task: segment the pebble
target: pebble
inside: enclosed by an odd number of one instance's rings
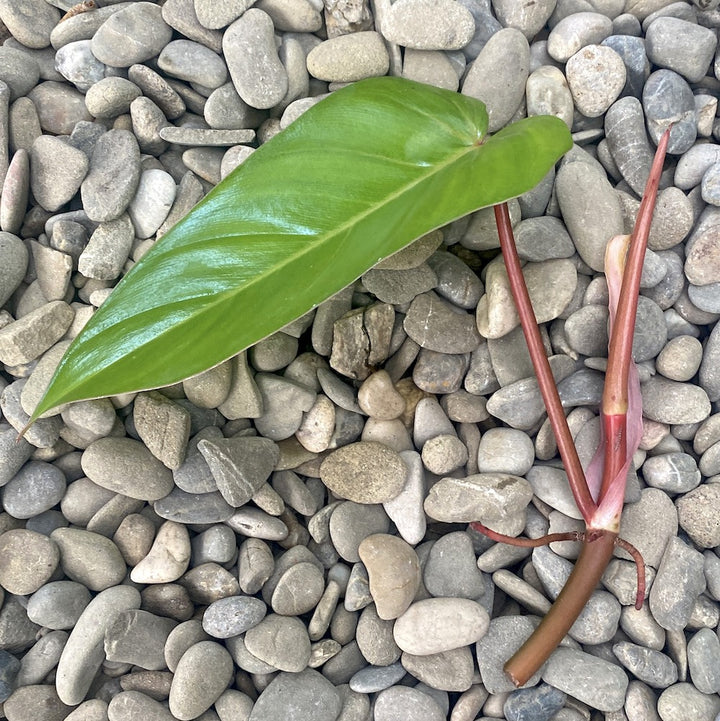
[[[688,453],[665,453],[650,457],[642,465],[643,477],[648,485],[665,491],[674,494],[680,493],[684,494],[696,488],[701,483],[701,474],[696,460]]]
[[[75,625],[66,644],[57,667],[56,676],[57,693],[61,701],[69,705],[78,705],[85,699],[95,676],[105,659],[103,643],[106,629],[110,627],[120,612],[140,607],[140,594],[136,589],[125,585],[117,585],[106,589],[97,594],[85,609]]]
[[[211,641],[200,641],[189,648],[180,658],[174,673],[168,700],[170,711],[175,718],[185,721],[196,718],[210,708],[225,690],[233,676],[233,661],[227,650],[218,643]],[[201,674],[202,684],[196,681]]]
[[[368,572],[370,591],[380,618],[386,620],[397,618],[405,612],[413,601],[421,582],[420,564],[416,553],[409,544],[397,537],[382,533],[368,536],[359,544],[358,553]]]
[[[424,503],[425,512],[433,519],[444,522],[468,523],[474,521],[489,523],[503,521],[510,518],[524,509],[532,497],[532,489],[529,483],[523,478],[509,474],[488,473],[470,475],[465,478],[444,478],[433,485]]]
[[[450,596],[478,600],[486,591],[486,582],[478,567],[470,536],[463,530],[442,535],[431,547],[423,568],[423,582],[426,589],[433,597]]]
[[[56,630],[68,630],[73,628],[91,600],[90,594],[85,586],[75,581],[61,580],[47,583],[38,589],[28,600],[27,609],[28,618],[39,625]]]
[[[707,694],[719,693],[720,687],[720,641],[715,633],[709,628],[700,628],[688,642],[688,667],[693,684],[701,692]]]
[[[136,193],[141,174],[140,159],[140,152],[136,138],[127,130],[113,129],[102,135],[97,142],[91,158],[89,171],[81,186],[81,196],[84,209],[89,219],[99,222],[115,220],[125,211]]]
[[[53,685],[43,684],[25,686],[16,690],[6,701],[3,709],[8,721],[20,720],[28,714],[33,718],[63,719],[71,712],[71,707],[61,702]]]
[[[471,688],[473,679],[473,658],[469,647],[463,647],[435,654],[422,656],[406,653],[402,654],[402,667],[413,676],[431,688],[453,692],[464,692]]]
[[[15,529],[7,531],[0,536],[0,586],[10,593],[21,595],[27,595],[35,592],[50,579],[58,565],[60,558],[58,547],[54,542],[42,534],[26,529]]]
[[[427,694],[416,688],[396,685],[381,691],[376,698],[374,708],[374,717],[376,721],[400,721],[407,718],[417,721],[441,721],[446,717],[443,711],[436,701]]]
[[[673,424],[692,423],[700,422],[709,416],[711,410],[708,396],[702,388],[696,385],[688,383],[680,383],[656,375],[641,386],[643,402],[643,412],[646,417],[657,422]]]
[[[311,409],[316,399],[316,394],[300,384],[273,374],[259,373],[254,378],[262,400],[262,414],[255,418],[255,426],[262,435],[272,440],[279,441],[288,438],[298,431],[303,421],[303,414]]]
[[[688,534],[695,544],[701,548],[710,548],[720,545],[720,530],[716,522],[717,510],[720,503],[720,488],[714,483],[706,483],[686,493],[677,500],[678,520],[681,526]]]
[[[257,624],[248,630],[245,635],[245,644],[248,651],[262,661],[279,670],[298,673],[306,669],[311,653],[310,640],[304,623],[296,617],[270,614]]]
[[[672,537],[668,542],[662,557],[655,580],[651,589],[649,598],[650,608],[654,617],[661,626],[669,630],[680,630],[686,625],[697,597],[705,587],[705,580],[703,574],[703,557],[699,552],[691,548],[678,538]]]
[[[9,0],[4,0],[0,5],[0,18],[12,36],[28,48],[41,49],[47,47],[50,43],[50,33],[60,19],[61,13],[55,8],[37,0],[25,0],[21,3],[16,3]]]
[[[483,284],[467,265],[459,258],[451,253],[439,251],[434,253],[427,259],[427,263],[436,275],[437,281],[435,289],[437,294],[449,301],[455,306],[466,309],[475,308],[483,292]]]
[[[338,496],[359,503],[383,503],[397,496],[403,488],[407,474],[406,466],[398,454],[383,444],[372,441],[368,442],[363,441],[350,444],[333,452],[325,458],[320,467],[320,476],[324,484]]]
[[[223,50],[232,81],[240,98],[253,108],[266,109],[277,105],[284,97],[288,88],[288,79],[287,74],[278,57],[274,39],[274,27],[271,18],[260,9],[250,8],[227,28],[223,35]]]
[[[187,530],[183,525],[172,521],[166,521],[159,528],[149,552],[131,571],[130,578],[137,583],[169,583],[178,579],[184,574],[189,564],[191,549],[189,537]]]
[[[552,29],[547,40],[547,52],[554,60],[564,63],[585,46],[599,43],[612,34],[612,21],[606,16],[596,12],[575,12],[560,20]]]
[[[612,48],[623,60],[626,70],[626,82],[624,92],[637,98],[641,97],[644,84],[650,73],[650,64],[646,53],[644,40],[640,37],[629,34],[618,33],[605,38],[601,44]]]
[[[176,185],[171,175],[163,170],[151,169],[142,172],[136,193],[128,206],[127,211],[134,227],[136,238],[145,239],[153,236],[168,215],[176,194]]]
[[[683,721],[690,712],[696,718],[710,721],[715,718],[720,709],[720,699],[702,693],[691,683],[680,682],[664,690],[660,695],[657,701],[657,711],[662,721]]]
[[[386,75],[389,67],[389,57],[382,36],[374,31],[362,31],[338,36],[327,40],[319,44],[307,54],[307,70],[313,77],[330,82],[352,82],[363,78]]]
[[[621,58],[612,48],[601,45],[587,45],[568,59],[566,65],[566,78],[577,110],[585,116],[593,118],[601,116],[612,104],[624,88],[626,80],[625,66]]]
[[[48,135],[43,135],[34,140],[30,154],[30,187],[35,198],[42,207],[49,211],[56,211],[72,199],[78,190],[88,171],[89,163],[85,154],[59,139]]]
[[[639,679],[654,688],[666,688],[676,682],[678,678],[678,670],[670,657],[659,651],[643,647],[633,643],[622,641],[613,645],[613,652],[623,666]]]
[[[144,610],[131,609],[119,613],[112,624],[106,629],[104,645],[106,658],[111,662],[132,664],[143,669],[160,671],[166,667],[163,650],[170,633],[177,624],[173,620],[155,615]]]
[[[651,74],[645,84],[642,96],[644,110],[649,134],[653,142],[657,144],[665,130],[672,124],[667,153],[678,154],[686,152],[693,146],[697,136],[697,127],[695,102],[692,90],[684,78],[674,71],[662,69]]]
[[[424,656],[460,648],[474,643],[484,636],[489,626],[489,616],[481,605],[470,599],[444,597],[419,600],[414,603],[396,620],[393,632],[395,641],[402,651],[415,655]]]
[[[678,18],[668,17],[659,17],[648,25],[646,33],[646,46],[648,57],[652,63],[660,67],[672,70],[680,74],[689,82],[699,82],[707,72],[715,52],[717,41],[715,34],[708,28]],[[692,53],[686,52],[689,47],[694,48]]]
[[[680,382],[685,382],[691,380],[699,369],[702,359],[702,347],[699,341],[691,335],[681,335],[669,340],[665,346],[658,355],[656,361],[657,370],[667,378]]]
[[[478,468],[481,473],[505,473],[523,477],[532,467],[535,457],[534,448],[531,440],[527,434],[516,429],[500,428],[492,428],[482,435],[478,451]]]
[[[426,518],[423,506],[423,501],[425,493],[424,482],[424,473],[421,458],[415,451],[404,451],[400,454],[408,470],[407,479],[401,492],[394,498],[383,503],[383,507],[389,517],[395,524],[402,538],[411,545],[419,543],[425,535],[426,527]]]
[[[504,714],[508,721],[523,721],[531,718],[537,721],[549,720],[565,705],[566,693],[546,684],[541,684],[535,688],[521,689],[510,694],[503,707]]]
[[[157,59],[158,67],[169,75],[208,88],[214,89],[223,85],[227,79],[227,69],[225,64],[219,56],[209,48],[199,43],[188,40],[181,39],[169,42],[162,50]]]
[[[58,49],[55,56],[55,69],[79,90],[86,93],[95,83],[103,79],[106,71],[106,66],[93,55],[90,40],[80,40],[70,42]]]
[[[388,42],[419,50],[459,50],[470,42],[475,31],[475,22],[470,12],[460,4],[446,0],[400,0],[394,3],[383,20],[382,31],[385,38]]]
[[[353,691],[361,693],[375,693],[383,690],[397,683],[405,676],[406,670],[400,663],[394,663],[386,666],[378,667],[369,666],[359,670],[352,676],[349,682],[349,686]]]
[[[340,694],[336,687],[321,674],[313,669],[306,669],[296,673],[278,673],[259,696],[250,715],[250,721],[273,721],[280,716],[286,718],[312,718],[318,721],[335,721],[340,713],[342,706]]]
[[[6,512],[18,519],[29,519],[51,509],[61,501],[66,489],[66,480],[62,471],[51,464],[39,461],[35,461],[27,464],[14,476],[4,488],[3,495],[3,506]]]
[[[97,30],[92,37],[92,52],[97,59],[109,66],[121,68],[126,68],[154,57],[158,55],[171,39],[173,30],[163,21],[161,7],[148,2],[139,2],[123,8],[109,17]]]
[[[422,347],[439,352],[452,354],[470,352],[478,346],[479,338],[475,324],[471,315],[454,308],[447,301],[443,300],[433,292],[418,295],[412,302],[403,322],[403,326],[408,335]]]
[[[549,659],[542,674],[543,681],[594,708],[604,711],[617,711],[622,708],[628,683],[628,678],[624,671],[615,664],[576,649],[566,648],[558,648]]]
[[[508,123],[518,109],[523,99],[530,63],[530,51],[527,39],[522,32],[513,28],[505,28],[492,35],[469,68],[462,85],[462,93],[478,99],[485,103],[489,118],[488,131],[495,132]]]
[[[367,537],[377,533],[386,533],[390,529],[387,515],[379,504],[361,504],[350,501],[340,502],[332,511],[329,520],[329,535],[336,550],[344,560],[355,563],[360,560],[358,549],[362,541]]]

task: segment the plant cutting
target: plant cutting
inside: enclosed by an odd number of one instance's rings
[[[505,202],[533,188],[572,144],[569,131],[559,118],[544,116],[523,119],[489,138],[485,105],[469,97],[409,81],[387,77],[366,80],[336,91],[255,152],[212,191],[132,268],[71,344],[32,415],[30,422],[70,402],[172,385],[216,365],[280,329],[348,285],[381,260],[425,234],[481,208],[495,205],[501,244],[518,309],[548,412],[578,505],[587,524],[581,555],[566,587],[540,628],[506,667],[515,682],[521,686],[553,650],[584,606],[611,556],[616,542],[626,474],[638,438],[639,394],[630,356],[637,288],[652,207],[644,201],[625,271],[623,267],[624,241],[612,241],[607,252],[613,328],[603,410],[605,433],[604,453],[592,465],[585,481],[564,417],[524,285]],[[476,523],[490,537],[529,546],[561,539],[559,535],[540,539],[507,539]],[[663,158],[657,160],[652,176],[656,185]]]
[[[537,379],[576,504],[586,524],[586,531],[552,534],[536,539],[519,539],[499,534],[477,522],[470,525],[495,540],[521,546],[533,547],[563,540],[582,541],[581,552],[568,580],[552,606],[530,638],[506,663],[505,670],[517,686],[523,686],[547,659],[577,619],[601,578],[617,545],[631,554],[637,566],[636,610],[642,607],[645,591],[645,571],[642,557],[636,549],[619,537],[627,474],[642,433],[642,416],[639,377],[631,355],[641,275],[657,192],[669,137],[668,129],[659,143],[632,235],[615,236],[608,242],[605,255],[605,271],[609,294],[610,343],[601,409],[602,429],[601,443],[585,474],[577,454],[545,352],[516,251],[508,209],[506,203],[495,205],[495,215],[510,285]]]

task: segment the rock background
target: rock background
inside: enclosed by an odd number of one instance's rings
[[[375,0],[168,0],[164,3],[0,0],[0,495],[0,704],[8,721],[170,719],[367,721],[515,720],[714,721],[720,712],[720,331],[720,146],[717,0],[537,0]],[[536,189],[509,204],[520,254],[581,460],[588,463],[599,440],[598,410],[607,344],[607,288],[601,269],[607,238],[632,228],[656,142],[669,123],[674,125],[645,267],[634,348],[643,386],[644,432],[628,485],[622,535],[641,550],[648,565],[648,599],[634,611],[635,570],[621,550],[563,644],[523,690],[514,690],[501,668],[557,596],[578,552],[571,542],[531,550],[495,544],[467,526],[477,519],[506,534],[534,536],[578,528],[580,517],[565,480],[509,295],[491,211],[480,211],[417,241],[290,326],[220,366],[171,388],[73,404],[16,438],[65,348],[128,268],[217,182],[328,92],[345,83],[389,73],[463,92],[486,102],[493,131],[526,114],[554,113],[569,124],[576,146]],[[359,353],[356,338],[371,339]]]

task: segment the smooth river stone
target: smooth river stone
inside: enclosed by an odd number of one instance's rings
[[[468,599],[444,597],[420,600],[414,603],[396,620],[393,632],[394,640],[402,651],[415,655],[422,656],[444,652],[472,644],[484,636],[489,626],[489,617],[487,611],[475,601]]]
[[[359,557],[366,567],[369,576],[370,592],[375,602],[378,616],[385,620],[395,619],[407,610],[416,594],[421,582],[421,575],[419,559],[413,548],[401,538],[387,534],[373,534],[364,539],[360,544],[358,549]]]
[[[7,531],[0,536],[0,586],[10,593],[24,596],[35,592],[50,579],[58,564],[60,556],[57,545],[50,539],[40,533],[30,530],[20,528]]]
[[[169,494],[174,488],[172,472],[161,463],[142,443],[130,438],[106,437],[91,443],[83,453],[81,463],[84,473],[96,484],[107,489],[139,500],[152,501],[158,500]]]
[[[386,502],[396,497],[403,489],[407,475],[407,468],[398,453],[381,443],[370,441],[349,444],[331,453],[320,465],[320,477],[324,484],[336,495],[358,503],[376,504]]]
[[[508,519],[526,508],[533,495],[532,488],[526,479],[511,474],[491,473],[481,473],[462,478],[444,478],[433,485],[424,503],[425,512],[433,519],[448,523],[467,523],[475,521],[490,523]]]
[[[58,695],[64,703],[74,706],[80,704],[87,694],[97,673],[105,660],[104,645],[105,630],[113,624],[120,612],[139,608],[141,603],[140,593],[131,586],[120,585],[104,590],[95,597],[85,609],[72,631],[58,663],[56,674],[56,686]]]
[[[190,538],[185,525],[171,521],[166,521],[160,528],[149,552],[146,557],[135,566],[130,575],[131,580],[136,583],[169,583],[178,579],[185,573],[190,562],[191,550]]]
[[[420,50],[458,50],[469,43],[475,31],[475,22],[470,12],[462,4],[448,0],[399,0],[390,7],[382,25],[382,30],[386,40],[403,46]]]
[[[669,380],[658,375],[650,379],[641,386],[644,417],[658,422],[671,424],[700,423],[711,414],[711,405],[706,392],[697,385]]]

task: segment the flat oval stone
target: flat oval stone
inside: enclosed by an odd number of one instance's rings
[[[227,79],[227,68],[221,57],[211,50],[198,42],[182,39],[170,41],[162,50],[157,59],[158,67],[168,75],[174,77],[209,88],[215,89],[223,85]]]
[[[477,521],[492,523],[506,519],[518,513],[526,507],[533,495],[531,485],[523,478],[509,474],[483,473],[469,476],[465,478],[444,478],[433,485],[423,505],[427,514],[438,521],[467,523]]]
[[[118,585],[100,592],[85,609],[72,631],[58,663],[56,674],[56,686],[58,695],[63,702],[74,706],[79,704],[84,700],[97,673],[105,660],[104,645],[105,632],[115,620],[121,611],[139,608],[141,601],[139,592],[131,586]]]
[[[43,208],[50,211],[57,211],[76,194],[88,171],[89,163],[86,154],[54,136],[42,135],[34,141],[30,155],[30,183],[34,197]]]
[[[425,599],[415,602],[396,620],[393,633],[397,645],[405,652],[420,656],[424,656],[467,646],[478,641],[487,632],[489,624],[489,616],[483,607],[472,599],[448,598]]]
[[[667,152],[673,154],[686,153],[693,145],[697,136],[696,108],[693,92],[686,80],[679,74],[671,70],[661,69],[651,74],[647,80],[643,89],[642,100],[649,134],[656,146],[667,128],[672,124]]]
[[[307,58],[308,71],[313,77],[330,82],[353,82],[364,78],[385,75],[389,67],[389,56],[381,35],[374,31],[362,31],[333,37],[319,44],[308,53]]]
[[[180,659],[174,673],[168,701],[170,710],[174,717],[183,721],[194,719],[206,711],[220,696],[227,687],[232,678],[234,666],[231,656],[224,647],[214,641],[200,641],[189,648]]]
[[[150,169],[142,172],[136,193],[129,205],[127,210],[134,227],[136,237],[142,239],[149,238],[154,235],[169,213],[175,198],[177,188],[175,182],[170,174],[160,169]]]
[[[403,322],[403,326],[408,335],[423,348],[449,354],[470,352],[478,346],[480,338],[472,316],[466,312],[456,309],[432,291],[418,296],[412,302]]]
[[[382,503],[396,497],[403,488],[407,474],[407,468],[398,454],[387,446],[373,441],[353,443],[332,452],[320,465],[320,476],[324,484],[336,495],[358,503]]]
[[[585,46],[600,42],[612,33],[612,21],[606,16],[597,12],[574,12],[561,20],[555,25],[548,36],[547,47],[548,54],[556,61],[564,63]]]
[[[113,67],[125,68],[157,56],[172,38],[172,29],[163,21],[161,7],[149,2],[138,2],[124,8],[110,16],[98,29],[92,37],[92,52],[98,60]]]
[[[486,104],[489,119],[488,132],[495,132],[508,123],[518,109],[523,99],[530,66],[530,52],[527,39],[520,31],[513,28],[505,28],[492,35],[470,67],[463,82],[462,93],[478,99]]]
[[[625,65],[620,57],[612,48],[601,45],[587,45],[568,59],[566,66],[567,81],[578,111],[587,117],[599,117],[608,109],[620,94],[625,85],[626,77]]]
[[[265,616],[267,607],[261,600],[250,596],[233,596],[217,600],[205,610],[202,621],[204,630],[211,636],[218,638],[227,638],[241,634],[259,623]]]
[[[666,688],[677,681],[678,675],[677,667],[670,657],[659,651],[647,648],[626,641],[622,641],[613,645],[613,652],[624,667],[640,680],[655,688]]]
[[[288,74],[279,59],[275,45],[273,20],[260,9],[250,8],[227,28],[223,35],[223,50],[233,84],[240,98],[253,108],[264,109],[271,108],[282,100],[288,89]]]
[[[430,594],[437,597],[447,596],[467,598],[478,600],[486,591],[485,581],[477,565],[477,561],[469,534],[463,531],[457,531],[441,536],[432,546],[425,562],[423,572],[423,580],[425,587]]]
[[[720,530],[717,523],[717,516],[720,505],[720,487],[715,483],[706,483],[685,494],[677,500],[678,519],[681,527],[686,531],[695,544],[701,548],[712,548],[720,544]]]
[[[82,583],[93,591],[102,591],[118,584],[124,579],[127,572],[126,564],[118,548],[110,539],[93,532],[77,528],[57,528],[49,536],[56,543],[60,551],[60,562],[65,575],[74,580]]]
[[[155,501],[168,495],[174,486],[172,474],[142,443],[129,438],[102,438],[91,443],[82,455],[81,463],[84,472],[89,478],[102,487],[130,497],[148,501]]]
[[[701,422],[710,415],[711,409],[707,394],[701,387],[688,383],[681,383],[664,378],[660,376],[656,376],[641,385],[643,400],[643,413],[647,418],[659,422],[673,424]]]
[[[305,669],[310,658],[310,640],[304,623],[299,618],[272,614],[267,616],[258,624],[247,631],[245,635],[245,643],[247,650],[262,661],[282,671],[287,671],[297,673]]]
[[[554,66],[550,65],[543,65],[532,72],[527,79],[526,90],[527,111],[529,117],[537,115],[554,115],[560,118],[570,127],[572,126],[574,108],[572,95],[563,72]]]
[[[360,558],[367,568],[371,594],[375,603],[378,616],[382,619],[388,620],[396,618],[406,611],[415,596],[420,585],[421,578],[420,565],[417,555],[410,545],[398,537],[387,534],[373,534],[364,539],[360,544],[358,551]]]
[[[262,692],[253,707],[250,717],[253,721],[275,721],[279,718],[294,719],[311,718],[317,721],[335,721],[341,711],[342,703],[338,689],[325,677],[313,669],[306,669],[297,673],[278,673]]]
[[[132,101],[141,94],[140,88],[134,83],[122,77],[107,77],[93,84],[87,91],[85,101],[89,112],[96,118],[113,118],[129,111]]]
[[[41,461],[31,461],[22,468],[5,487],[3,491],[3,508],[15,518],[22,519],[28,519],[38,515],[52,508],[62,500],[67,486],[65,476],[61,470],[55,466]]]
[[[35,592],[49,580],[57,567],[60,559],[59,549],[53,541],[40,533],[25,529],[12,529],[0,535],[0,586],[10,593],[21,595],[27,595]]]
[[[47,583],[38,589],[29,599],[27,608],[28,618],[35,623],[54,630],[68,630],[73,628],[91,600],[91,595],[85,586],[80,583],[65,580]]]
[[[671,17],[659,17],[648,25],[646,35],[646,45],[648,57],[654,65],[676,71],[690,82],[699,82],[708,70],[717,46],[717,38],[711,29],[682,19]],[[688,52],[688,48],[692,48],[692,52]]]
[[[691,683],[680,682],[673,685],[663,691],[657,701],[657,711],[662,719],[666,721],[684,721],[687,716],[688,709],[693,709],[693,713],[697,712],[698,718],[714,719],[720,710],[720,701],[713,695],[707,695],[701,692]]]
[[[141,175],[139,146],[133,134],[126,130],[114,129],[102,135],[96,143],[91,159],[89,172],[81,186],[81,196],[84,209],[90,219],[100,222],[116,219],[124,212],[135,194]]]
[[[420,50],[455,50],[463,48],[472,39],[475,29],[475,22],[470,12],[459,3],[442,0],[400,0],[393,4],[383,22],[382,33],[389,42]]]

